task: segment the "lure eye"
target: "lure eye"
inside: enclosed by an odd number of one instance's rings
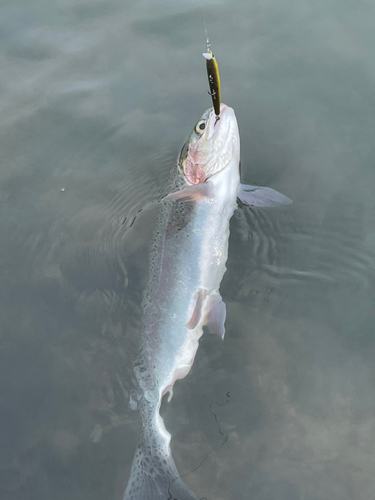
[[[205,129],[206,125],[206,122],[203,120],[201,120],[196,124],[195,129],[196,133],[201,134],[202,134]]]

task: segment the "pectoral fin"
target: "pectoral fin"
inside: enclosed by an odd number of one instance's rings
[[[212,183],[208,181],[203,183],[191,185],[183,189],[173,193],[171,193],[164,198],[164,200],[173,201],[196,201],[203,198],[210,198],[212,195]]]
[[[209,295],[207,299],[207,307],[206,320],[205,324],[209,333],[219,335],[221,339],[224,339],[225,331],[224,325],[226,316],[226,306],[218,292],[214,292]]]
[[[263,207],[274,207],[282,205],[287,205],[292,203],[292,200],[275,190],[271,188],[265,187],[248,185],[240,184],[240,188],[237,197],[244,203],[252,206]]]

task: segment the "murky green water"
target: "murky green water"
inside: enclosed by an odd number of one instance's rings
[[[375,250],[375,158],[373,134],[375,123],[374,3],[363,1],[206,2],[70,0],[51,2],[16,0],[2,3],[0,22],[1,91],[0,138],[1,169],[0,174],[0,337],[0,499],[5,500],[121,500],[137,440],[138,415],[127,407],[132,382],[131,365],[139,328],[141,294],[147,280],[147,248],[156,206],[147,204],[160,196],[177,153],[209,102],[204,62],[205,36],[201,10],[204,6],[210,38],[220,66],[223,101],[236,110],[242,141],[242,181],[273,187],[295,200],[289,208],[239,211],[232,220],[228,269],[221,291],[227,306],[226,341],[203,336],[191,375],[176,384],[172,402],[162,408],[167,428],[172,434],[172,451],[181,475],[198,497],[210,500],[364,500],[374,497],[375,439]]]

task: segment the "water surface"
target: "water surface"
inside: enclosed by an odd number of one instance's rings
[[[228,269],[221,291],[227,307],[226,341],[204,335],[190,376],[176,384],[172,402],[161,409],[172,436],[172,450],[181,476],[198,497],[210,500],[368,500],[375,489],[375,371],[374,364],[375,226],[374,112],[375,64],[373,56],[375,6],[367,1],[206,2],[65,0],[51,2],[17,0],[1,4],[0,222],[1,238],[0,253],[0,383],[1,413],[0,497],[4,500],[121,500],[137,440],[138,415],[127,407],[132,384],[131,361],[138,340],[141,295],[147,281],[147,255],[156,207],[178,152],[196,121],[210,104],[203,59],[205,37],[201,11],[204,7],[211,41],[220,65],[223,101],[236,110],[242,142],[242,181],[272,187],[292,198],[295,204],[278,209],[240,210],[232,219]]]

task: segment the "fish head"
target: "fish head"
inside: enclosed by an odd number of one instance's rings
[[[240,150],[240,143],[238,127],[236,117],[233,109],[223,104],[221,104],[219,117],[215,115],[214,108],[209,108],[205,112],[195,126],[188,140],[181,150],[178,162],[179,168],[188,185],[203,183],[216,173],[224,169],[231,161],[235,156],[239,164]]]

